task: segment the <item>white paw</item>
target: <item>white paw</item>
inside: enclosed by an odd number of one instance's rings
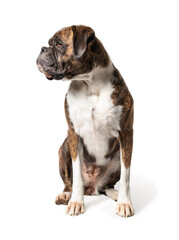
[[[129,217],[134,215],[134,211],[131,203],[117,203],[116,212],[116,214],[122,217]]]
[[[84,203],[82,202],[72,202],[70,201],[67,207],[66,213],[72,216],[77,216],[75,215],[83,214],[85,210],[84,207]]]

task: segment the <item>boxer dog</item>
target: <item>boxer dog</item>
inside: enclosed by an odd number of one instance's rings
[[[84,213],[84,195],[92,195],[105,194],[117,202],[116,212],[119,216],[126,217],[132,216],[134,213],[130,197],[129,183],[133,138],[133,99],[120,73],[113,64],[108,54],[100,41],[95,35],[94,31],[89,27],[78,25],[64,28],[54,34],[54,35],[49,41],[49,47],[42,47],[40,54],[37,60],[37,65],[40,71],[50,80],[54,79],[59,80],[70,80],[70,86],[65,98],[65,113],[68,126],[68,132],[67,136],[59,150],[59,164],[60,174],[63,180],[65,186],[62,194],[58,195],[56,199],[56,204],[67,204],[67,214],[72,215],[78,215]],[[113,188],[117,181],[119,181],[119,192]]]

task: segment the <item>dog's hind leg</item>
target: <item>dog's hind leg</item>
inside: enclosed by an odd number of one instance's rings
[[[111,198],[115,201],[117,201],[118,195],[118,191],[116,189],[112,188],[109,188],[104,190],[105,195]]]
[[[69,148],[67,139],[66,138],[64,142],[62,145],[59,150],[58,154],[59,158],[59,171],[65,186],[64,187],[63,193],[60,194],[56,197],[55,202],[58,205],[62,204],[67,205],[71,197],[72,187],[72,162]]]

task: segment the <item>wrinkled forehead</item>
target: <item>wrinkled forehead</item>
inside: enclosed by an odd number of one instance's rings
[[[49,43],[50,45],[54,38],[55,39],[61,40],[64,43],[68,45],[72,44],[73,40],[73,32],[72,27],[65,27],[67,28],[63,28],[61,29],[53,35],[53,36],[49,41]]]

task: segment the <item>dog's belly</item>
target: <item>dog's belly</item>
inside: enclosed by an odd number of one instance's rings
[[[84,194],[87,195],[97,195],[102,192],[104,192],[104,190],[108,188],[112,188],[115,184],[120,178],[120,162],[119,160],[120,156],[119,152],[117,152],[113,159],[104,166],[100,166],[89,164],[91,165],[89,165],[84,162],[82,162],[82,175],[84,183]]]

